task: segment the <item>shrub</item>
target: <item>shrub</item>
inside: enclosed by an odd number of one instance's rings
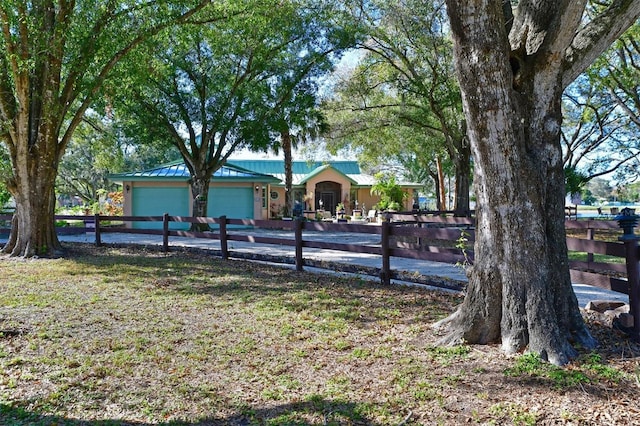
[[[375,174],[376,183],[371,187],[371,194],[380,197],[380,201],[377,205],[379,210],[383,210],[390,209],[399,210],[408,196],[408,195],[397,183],[394,176],[389,175],[382,173]]]

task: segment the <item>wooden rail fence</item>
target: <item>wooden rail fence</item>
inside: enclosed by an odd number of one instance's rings
[[[57,227],[59,234],[74,232],[95,232],[95,244],[101,246],[103,233],[121,233],[162,235],[164,251],[169,251],[169,237],[202,238],[220,240],[222,258],[230,258],[229,241],[295,246],[295,270],[302,271],[305,264],[303,248],[312,248],[373,254],[381,256],[380,280],[387,285],[391,279],[399,277],[391,268],[390,257],[408,258],[456,264],[473,261],[474,222],[472,218],[460,218],[435,215],[395,214],[377,226],[366,224],[317,222],[297,220],[291,221],[230,219],[224,216],[217,218],[171,216],[167,214],[161,216],[89,216],[57,215],[56,221],[83,221],[84,227]],[[585,284],[611,290],[628,295],[632,314],[640,311],[640,249],[637,238],[616,242],[596,241],[597,231],[611,232],[620,230],[617,222],[609,220],[566,220],[566,229],[584,231],[584,238],[567,237],[568,251],[586,253],[585,260],[574,260],[569,263],[572,282]],[[303,238],[303,231],[324,231],[380,235],[380,244],[374,245],[349,244],[336,242],[310,240]],[[234,232],[233,227],[289,230],[293,232],[293,239]],[[162,229],[135,229],[122,226],[102,226],[100,222],[162,222]],[[204,223],[215,226],[211,232],[198,232],[170,229],[171,222],[180,223]],[[619,263],[593,260],[597,254],[625,259]],[[640,337],[640,315],[634,315],[634,326],[636,338]],[[456,283],[440,285],[449,288],[461,289]],[[0,215],[0,220],[10,221],[11,215]]]

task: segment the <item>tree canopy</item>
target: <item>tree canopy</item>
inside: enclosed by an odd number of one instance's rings
[[[192,176],[191,183],[194,200],[194,216],[205,216],[207,203],[199,202],[206,199],[211,177],[237,149],[265,150],[277,144],[281,134],[304,124],[315,105],[315,78],[332,67],[332,59],[351,43],[353,36],[339,21],[331,2],[325,8],[312,2],[300,1],[281,2],[276,9],[271,2],[255,1],[248,7],[249,11],[212,26],[184,26],[163,36],[162,41],[141,45],[139,55],[148,61],[123,63],[123,74],[138,76],[125,90],[117,90],[123,96],[119,105],[136,118],[139,125],[155,138],[170,141],[180,152]]]
[[[78,196],[82,199],[84,204],[91,204],[98,201],[98,191],[112,186],[107,179],[108,174],[122,171],[124,154],[118,143],[115,132],[111,131],[109,122],[102,121],[96,116],[85,115],[83,121],[78,127],[67,147],[60,164],[56,189],[58,195]]]
[[[74,132],[117,63],[143,41],[171,26],[189,21],[204,22],[226,14],[225,4],[203,0],[192,0],[143,2],[123,0],[104,2],[90,0],[79,2],[71,0],[32,2],[24,0],[12,0],[0,3],[0,25],[2,29],[0,46],[0,139],[6,146],[11,159],[12,173],[7,182],[7,187],[15,199],[16,207],[10,239],[2,250],[16,256],[49,255],[59,251],[61,247],[54,230],[54,187],[59,163]]]
[[[562,135],[565,167],[578,171],[588,179],[614,173],[617,181],[628,182],[637,179],[640,162],[640,144],[636,135],[640,129],[640,53],[639,48],[640,24],[636,23],[619,38],[590,68],[568,87],[564,94],[563,110],[564,118]]]
[[[463,211],[469,210],[470,164],[470,151],[466,140],[460,93],[453,72],[451,46],[443,3],[413,1],[391,2],[363,2],[364,16],[361,25],[363,40],[359,47],[363,53],[357,67],[337,88],[336,95],[326,106],[330,113],[332,131],[330,136],[334,149],[349,144],[358,148],[361,159],[378,165],[394,161],[425,183],[429,177],[441,189],[444,184],[441,173],[444,164],[451,165],[456,177],[456,207]]]

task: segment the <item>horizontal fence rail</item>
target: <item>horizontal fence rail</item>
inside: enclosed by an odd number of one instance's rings
[[[466,217],[454,217],[438,214],[417,214],[402,213],[389,215],[380,225],[305,221],[257,220],[202,217],[164,216],[94,216],[55,215],[55,221],[67,221],[79,226],[57,227],[59,235],[94,231],[96,244],[101,245],[101,235],[105,233],[119,233],[163,235],[163,250],[169,251],[169,237],[207,238],[220,241],[222,258],[230,257],[228,241],[289,246],[295,247],[296,270],[303,270],[303,248],[311,248],[373,254],[381,257],[381,267],[379,273],[382,282],[387,284],[399,274],[390,267],[390,257],[398,257],[456,264],[465,264],[473,261],[474,219]],[[570,252],[586,254],[585,260],[570,260],[571,281],[611,290],[629,295],[632,312],[640,312],[640,278],[637,273],[640,253],[636,237],[633,241],[607,242],[597,240],[597,233],[620,234],[618,223],[611,220],[567,220],[565,224],[567,231],[583,233],[584,238],[567,237],[567,247]],[[380,235],[379,244],[356,244],[304,239],[303,231],[312,232],[324,231]],[[234,232],[238,228],[254,228],[289,231],[291,236],[275,237]],[[170,229],[170,223],[203,224],[214,225],[210,232],[180,230]],[[162,229],[132,229],[130,225],[139,222],[162,222]],[[10,225],[12,215],[0,215],[0,222],[5,221],[5,233]],[[463,284],[429,284],[450,288],[461,289]],[[605,256],[604,260],[596,259],[596,255]],[[401,279],[411,280],[410,276]]]
[[[568,251],[586,253],[586,261],[573,260],[569,262],[572,281],[619,292],[629,295],[630,286],[635,277],[627,277],[627,265],[622,259],[626,259],[628,248],[623,242],[608,242],[595,240],[598,231],[604,231],[621,235],[620,229],[616,221],[597,221],[593,220],[579,221],[565,221],[566,229],[584,231],[584,238],[567,237],[567,247]],[[596,254],[620,259],[621,263],[598,261],[594,260]],[[636,259],[640,259],[637,243],[633,254]]]
[[[291,246],[299,245],[303,248],[335,250],[424,260],[454,264],[473,261],[474,219],[464,217],[451,217],[435,214],[393,214],[390,220],[380,225],[320,222],[236,219],[204,217],[162,216],[102,216],[55,215],[56,221],[69,221],[83,224],[83,226],[56,227],[59,235],[88,232],[96,232],[96,244],[101,244],[101,234],[106,233],[117,233],[163,235],[163,249],[168,250],[168,237],[199,238],[228,241]],[[572,279],[577,282],[629,294],[625,263],[600,262],[594,261],[594,254],[625,258],[626,254],[625,245],[621,243],[596,241],[594,237],[596,230],[620,230],[615,221],[565,221],[567,229],[584,230],[586,238],[567,238],[567,246],[570,251],[587,253],[587,261],[570,261]],[[382,235],[384,227],[389,227],[384,236],[396,240],[393,244],[364,245],[302,239],[298,241],[294,238],[267,237],[256,235],[235,234],[229,230],[229,226],[290,231],[295,233],[298,222],[303,231],[321,232],[325,231]],[[168,222],[178,223],[218,225],[210,232],[201,232],[169,229]],[[131,223],[136,222],[163,222],[163,229],[150,229],[119,226],[100,226],[101,222]],[[10,222],[12,215],[0,215],[0,221]],[[430,244],[436,241],[447,242],[441,245]],[[390,276],[390,272],[383,269],[382,274]]]

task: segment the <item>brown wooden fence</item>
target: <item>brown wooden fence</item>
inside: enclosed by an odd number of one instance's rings
[[[586,253],[586,260],[579,261],[575,260],[570,263],[572,281],[612,290],[629,295],[628,282],[626,278],[627,270],[626,262],[599,262],[594,260],[594,254],[598,254],[626,259],[627,255],[627,249],[635,250],[635,257],[637,257],[637,248],[627,247],[623,242],[612,242],[596,241],[597,231],[617,231],[621,232],[616,221],[589,221],[566,221],[565,225],[568,230],[579,230],[584,231],[584,238],[567,237],[567,246],[569,251]]]
[[[399,257],[457,264],[473,261],[474,221],[470,218],[459,218],[434,215],[395,214],[377,226],[366,224],[314,222],[301,221],[247,220],[220,218],[185,217],[165,215],[161,216],[56,216],[56,220],[67,221],[84,221],[84,227],[57,228],[60,234],[76,232],[95,232],[95,243],[100,246],[102,234],[108,232],[163,235],[163,250],[169,251],[169,237],[205,238],[219,240],[223,259],[230,257],[228,241],[295,246],[295,268],[301,272],[305,263],[303,256],[303,248],[312,248],[374,254],[381,257],[380,279],[387,285],[392,278],[400,278],[390,267],[390,257]],[[567,246],[570,251],[586,253],[585,260],[570,261],[571,282],[585,284],[611,290],[629,295],[631,312],[640,312],[640,250],[637,237],[617,242],[597,241],[598,232],[621,233],[617,222],[593,220],[567,220],[566,229],[584,231],[584,238],[567,237]],[[377,234],[381,236],[379,245],[364,245],[340,243],[335,241],[316,241],[303,239],[303,231],[322,231],[369,234]],[[229,227],[236,227],[289,230],[293,232],[293,238],[281,238],[235,232]],[[206,223],[215,226],[213,232],[195,232],[170,229],[170,222],[185,223]],[[102,222],[163,222],[163,229],[134,229],[121,226],[101,226]],[[618,262],[595,261],[596,254],[625,259]],[[640,330],[640,315],[634,315],[635,330]],[[443,284],[445,288],[461,288],[456,285]],[[12,216],[0,216],[0,220],[10,220]],[[410,280],[410,276],[401,278]]]
[[[170,236],[181,237],[214,239],[220,241],[222,257],[229,258],[228,241],[236,241],[263,244],[294,246],[296,269],[300,271],[304,267],[303,248],[311,248],[373,254],[381,256],[380,279],[387,284],[397,275],[390,267],[390,257],[401,257],[449,263],[462,263],[472,258],[472,251],[459,248],[443,247],[434,243],[439,240],[446,244],[459,239],[463,234],[472,244],[474,235],[472,218],[448,218],[436,217],[429,221],[412,219],[411,222],[399,221],[400,217],[385,221],[378,226],[365,224],[295,221],[230,219],[225,217],[215,218],[168,216],[170,215],[148,217],[132,216],[113,217],[96,215],[92,221],[98,224],[103,221],[142,222],[163,222],[162,230],[96,226],[88,229],[96,232],[96,244],[100,245],[102,232],[115,232],[163,235],[163,249],[168,252]],[[304,240],[303,231],[358,233],[380,235],[380,245],[348,244],[331,241]],[[293,232],[293,239],[236,233],[228,228],[234,227],[288,230]],[[170,229],[170,222],[185,223],[204,223],[218,226],[211,232],[197,232]],[[460,285],[451,284],[454,289],[461,289]],[[432,245],[423,244],[424,240],[432,241]],[[404,241],[391,242],[404,237]],[[56,218],[65,219],[64,215]]]

